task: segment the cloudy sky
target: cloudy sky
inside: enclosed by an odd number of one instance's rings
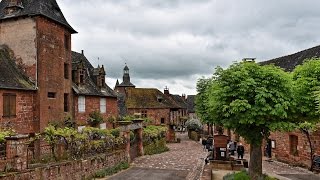
[[[259,61],[266,60],[289,54],[315,46],[320,44],[319,30],[320,26],[320,0],[314,0],[214,0],[76,0],[57,0],[64,14],[69,22],[79,33],[72,36],[73,50],[79,52],[83,49],[88,59],[95,65],[104,64],[107,72],[107,84],[113,88],[117,79],[122,80],[122,71],[126,62],[130,69],[131,81],[138,87],[154,87],[162,90],[166,85],[172,94],[196,94],[196,80],[203,76],[210,76],[216,66],[226,67],[232,63],[246,57],[254,57]]]

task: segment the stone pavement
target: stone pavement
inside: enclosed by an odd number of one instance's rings
[[[137,157],[131,165],[133,168],[123,172],[108,179],[120,179],[123,177],[127,177],[127,179],[138,179],[171,180],[179,179],[180,178],[190,180],[199,180],[201,175],[204,164],[204,159],[207,155],[207,151],[203,151],[202,145],[198,142],[192,141],[187,138],[187,133],[182,134],[180,133],[176,133],[177,137],[182,139],[181,143],[173,143],[167,144],[170,150],[170,151],[160,154],[149,156]]]
[[[265,173],[269,175],[270,176],[278,178],[280,180],[320,180],[320,175],[309,171],[306,169],[298,167],[294,167],[287,164],[276,161],[271,160],[271,161],[267,158],[263,157],[263,173]],[[211,170],[209,166],[210,165],[205,165],[201,178],[201,180],[211,180]],[[227,171],[215,170],[215,174],[216,174],[221,177],[216,179],[222,179],[223,176],[229,173],[232,173],[232,171]],[[247,153],[244,158],[249,160],[249,157]]]

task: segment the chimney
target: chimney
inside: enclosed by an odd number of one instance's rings
[[[81,50],[81,54],[84,55],[84,50]]]
[[[169,92],[169,88],[166,86],[164,90],[164,94],[167,95],[171,94]]]
[[[183,101],[184,100],[186,100],[186,94],[182,94]]]

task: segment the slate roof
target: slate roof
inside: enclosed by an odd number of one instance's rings
[[[185,100],[179,95],[170,95],[173,101],[174,101],[176,105],[183,109],[187,109],[187,104]]]
[[[174,102],[160,91],[158,89],[150,88],[128,88],[127,91],[126,98],[127,96],[126,103],[127,108],[136,108],[155,109],[176,108],[179,108]],[[158,100],[161,99],[160,101]]]
[[[95,69],[92,65],[83,54],[75,52],[72,52],[72,69],[75,70],[76,70],[78,64],[82,62],[84,63],[85,68],[87,71],[85,77],[84,84],[78,86],[77,84],[73,83],[73,90],[74,90],[76,94],[83,95],[98,96],[117,97],[114,91],[106,84],[105,83],[105,87],[101,88],[102,89],[98,88],[94,82],[94,76],[93,74]]]
[[[296,66],[300,65],[305,61],[303,60],[308,59],[314,57],[320,57],[320,46],[317,46],[310,48],[293,54],[281,57],[266,61],[262,62],[260,62],[260,64],[265,65],[269,64],[273,64],[282,68],[286,71],[293,71]]]
[[[8,48],[5,46],[0,46],[0,89],[10,89],[31,90],[36,90],[35,86],[34,85],[28,78],[16,65],[14,61],[10,56]]]
[[[135,85],[130,82],[124,82],[126,81],[123,82],[120,84],[116,86],[120,87],[135,87]]]
[[[187,104],[187,111],[190,113],[195,113],[195,97],[197,96],[193,95],[188,95],[186,100]]]
[[[43,16],[56,22],[66,27],[72,33],[77,33],[69,24],[65,18],[58,5],[56,1],[57,0],[21,0],[22,4],[18,6],[20,10],[19,10],[15,13],[8,16],[6,15],[4,10],[9,4],[9,0],[2,0],[0,3],[0,18],[1,20],[20,17],[27,16],[39,16],[37,15]]]

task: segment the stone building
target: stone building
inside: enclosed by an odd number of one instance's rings
[[[131,83],[130,78],[129,69],[126,64],[123,71],[123,82],[119,85],[118,79],[116,84],[115,89],[118,95],[118,103],[121,116],[140,114],[142,118],[147,118],[151,120],[150,124],[155,125],[166,125],[169,129],[167,137],[167,140],[171,141],[175,139],[174,138],[173,127],[181,124],[181,122],[184,122],[183,118],[187,116],[187,105],[185,101],[185,97],[182,97],[178,95],[173,95],[169,93],[169,89],[165,87],[164,93],[157,89],[153,88],[137,88]]]
[[[95,111],[100,112],[104,119],[106,120],[111,117],[116,118],[118,115],[117,101],[117,97],[113,90],[105,83],[105,77],[106,73],[103,65],[96,68],[95,69],[84,55],[83,50],[82,53],[72,52],[72,76],[74,96],[74,115],[77,125],[87,125],[87,119],[89,118],[89,114]],[[112,124],[108,123],[102,123],[102,128],[108,127],[112,128]]]
[[[0,101],[0,128],[11,128],[20,134],[31,134],[42,132],[47,127],[49,123],[63,123],[65,119],[70,117],[76,120],[77,125],[84,125],[89,114],[94,111],[100,111],[105,119],[109,117],[118,115],[117,100],[116,96],[112,89],[108,87],[105,81],[105,66],[94,68],[82,53],[71,52],[71,35],[77,33],[68,23],[55,0],[1,0],[0,5]]]
[[[281,161],[287,162],[287,163],[310,167],[310,149],[308,141],[306,137],[301,132],[298,131],[294,132],[290,132],[286,133],[280,132],[272,132],[268,141],[270,147],[272,146],[271,152],[272,156]],[[280,67],[289,72],[293,71],[296,66],[300,65],[307,59],[314,57],[320,57],[320,46],[316,46],[293,54],[262,62],[261,63],[262,65],[273,64]],[[320,129],[312,134],[311,135],[311,140],[314,146],[315,154],[319,156],[320,154]]]
[[[9,105],[13,107],[15,101],[17,120],[14,120],[15,116],[10,114],[9,118],[3,119],[1,121],[11,121],[13,127],[19,127],[23,126],[28,127],[29,131],[22,131],[18,128],[18,133],[42,132],[49,122],[61,120],[69,113],[72,113],[72,94],[71,63],[71,35],[77,32],[68,24],[55,0],[33,0],[29,1],[13,0],[2,0],[0,4],[0,44],[6,45],[11,57],[5,60],[13,63],[26,78],[28,83],[19,82],[28,87],[32,87],[33,91],[29,92],[24,91],[25,95],[20,94],[21,90],[17,94],[18,87],[14,85],[10,91],[6,90],[2,96],[5,100],[9,98],[3,95],[10,94],[10,103],[2,102],[4,111]],[[17,114],[20,110],[27,111],[34,111],[26,115],[20,116]],[[30,120],[22,123],[20,117],[26,118]],[[5,89],[5,86],[1,86],[0,89]],[[14,115],[14,111],[12,108],[12,112]]]
[[[0,128],[15,128],[17,132],[26,133],[30,133],[35,132],[35,125],[38,121],[35,117],[36,112],[34,102],[36,98],[37,93],[35,85],[29,79],[19,68],[14,62],[15,60],[7,46],[0,46],[0,111]]]

